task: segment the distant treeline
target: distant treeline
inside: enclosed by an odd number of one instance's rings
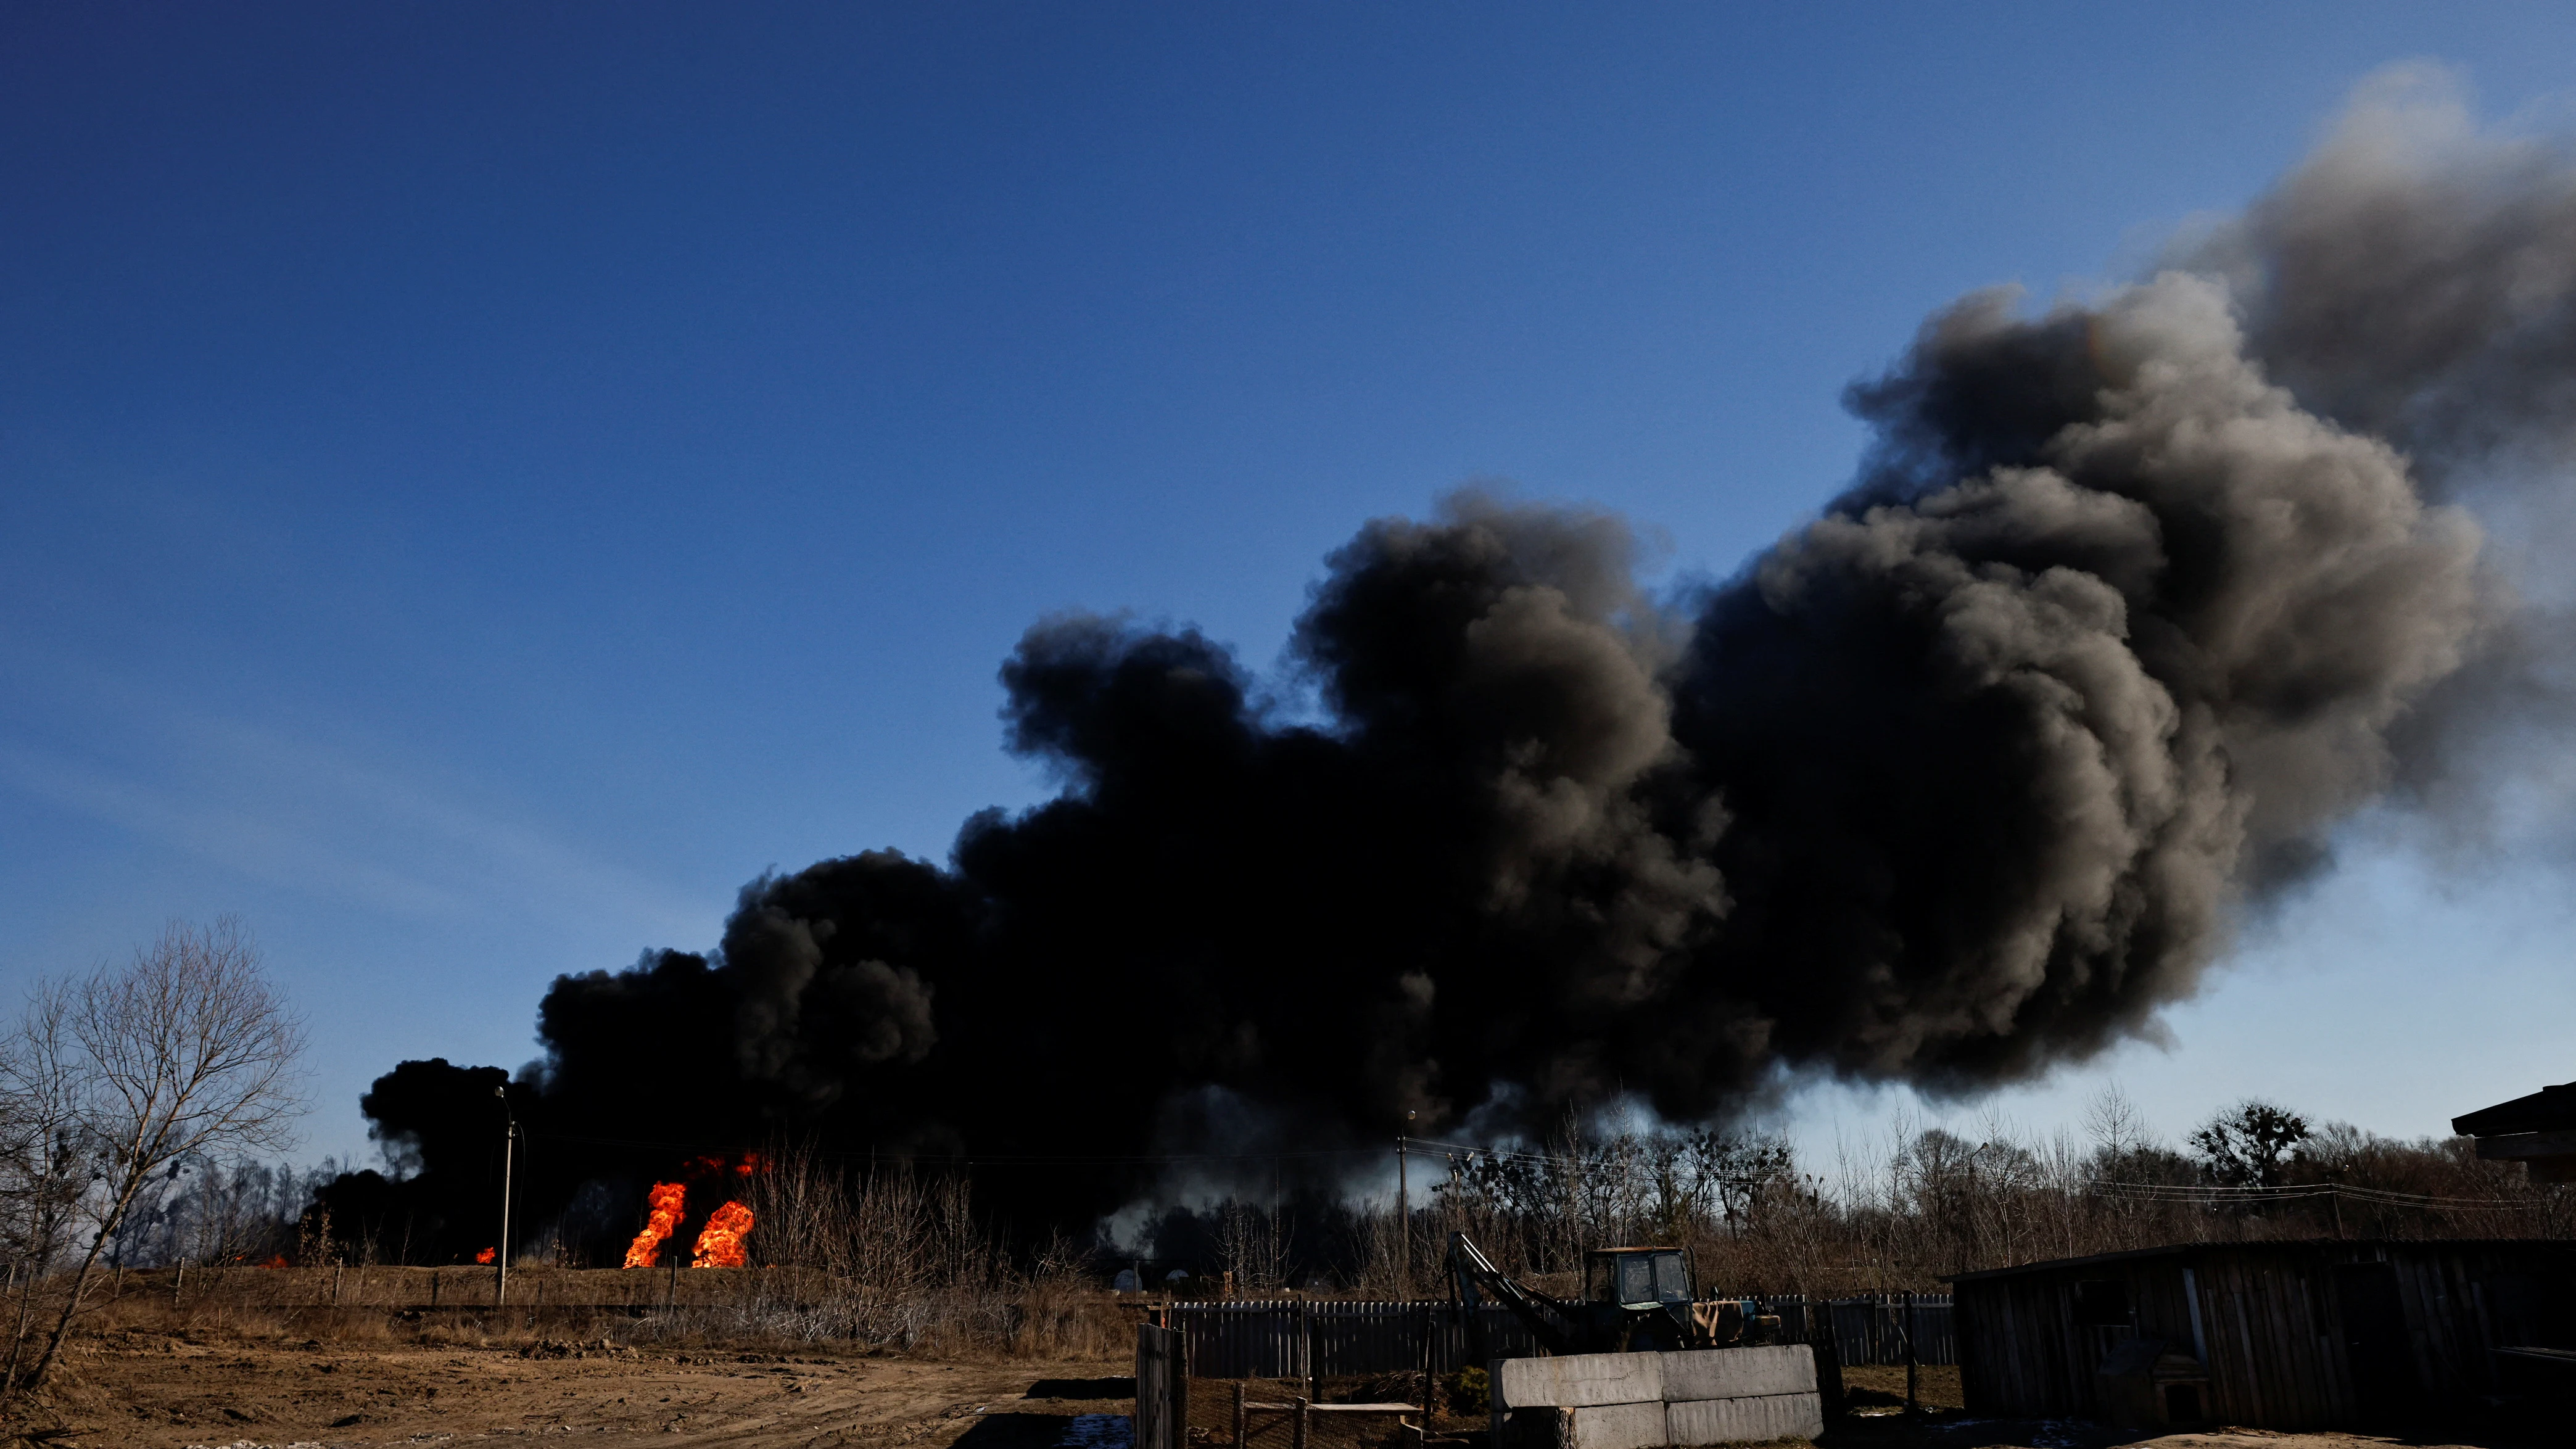
[[[1943,1273],[2190,1239],[2576,1236],[2576,1188],[2529,1183],[2520,1164],[2478,1160],[2467,1139],[2392,1140],[2259,1101],[2234,1104],[2175,1141],[2157,1137],[2117,1092],[2091,1102],[2082,1132],[2032,1138],[1995,1123],[1976,1131],[1900,1126],[1882,1143],[1812,1163],[1774,1135],[1708,1130],[1589,1132],[1576,1122],[1527,1149],[1413,1147],[1408,1234],[1388,1201],[1349,1199],[1309,1186],[1272,1198],[1167,1206],[1112,1235],[1100,1227],[1033,1241],[977,1209],[972,1171],[857,1163],[787,1147],[763,1154],[738,1188],[758,1219],[748,1241],[751,1262],[822,1269],[877,1288],[871,1301],[891,1304],[969,1284],[994,1293],[1016,1279],[1108,1278],[1131,1264],[1145,1267],[1151,1289],[1173,1274],[1243,1292],[1437,1293],[1448,1234],[1464,1230],[1505,1268],[1569,1289],[1586,1248],[1647,1241],[1692,1248],[1707,1290],[1822,1294],[1932,1288]],[[112,1235],[110,1261],[135,1268],[187,1262],[428,1263],[458,1261],[396,1221],[335,1220],[328,1185],[350,1181],[339,1163],[307,1171],[252,1162],[189,1162],[164,1177]],[[523,1223],[514,1258],[588,1267],[587,1238]]]

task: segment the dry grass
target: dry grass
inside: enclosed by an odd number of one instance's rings
[[[342,1345],[596,1346],[605,1349],[721,1343],[729,1347],[886,1349],[948,1357],[1087,1359],[1133,1351],[1133,1325],[1110,1294],[1033,1281],[948,1313],[924,1304],[898,1311],[872,1299],[864,1287],[814,1270],[787,1267],[666,1271],[517,1268],[510,1273],[505,1301],[495,1302],[495,1272],[489,1268],[228,1267],[132,1272],[102,1280],[78,1322],[82,1336],[106,1341],[139,1332],[202,1341],[311,1341]],[[916,1327],[907,1338],[869,1331],[898,1319]],[[50,1297],[68,1289],[67,1281],[50,1285]]]
[[[742,1190],[758,1214],[747,1268],[689,1268],[680,1244],[667,1245],[659,1268],[578,1268],[547,1261],[561,1246],[548,1234],[510,1271],[505,1290],[492,1266],[409,1267],[369,1262],[370,1243],[334,1241],[326,1223],[298,1245],[299,1266],[167,1267],[94,1276],[76,1321],[93,1338],[128,1332],[391,1343],[801,1346],[959,1356],[1075,1358],[1133,1351],[1133,1321],[1060,1249],[1017,1260],[978,1223],[963,1179],[920,1177],[901,1167],[853,1172],[786,1146],[763,1154]],[[74,1280],[59,1273],[35,1286],[28,1306],[60,1307]]]

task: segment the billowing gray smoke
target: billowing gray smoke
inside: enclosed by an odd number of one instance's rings
[[[2453,830],[2482,838],[2497,817],[2562,812],[2569,781],[2542,781],[2576,714],[2576,577],[2557,564],[2576,546],[2570,479],[2576,472],[2576,154],[2562,135],[2482,133],[2472,122],[2458,78],[2437,65],[2396,66],[2368,81],[2318,149],[2245,215],[2172,250],[2174,265],[2224,278],[2249,330],[2251,352],[2309,408],[2402,449],[2427,497],[2468,502],[2506,543],[2486,560],[2520,599],[2495,611],[2468,665],[2439,684],[2393,731],[2405,793]]]
[[[2455,77],[2434,66],[2396,67],[2368,81],[2321,147],[2243,216],[2175,252],[2174,265],[2222,276],[2247,319],[2255,355],[2310,408],[2403,448],[2433,491],[2444,494],[2504,474],[2524,482],[2563,463],[2576,436],[2576,157],[2560,137],[2494,135],[2475,128]]]
[[[2296,877],[2323,855],[2327,828],[2389,779],[2385,731],[2426,687],[2456,668],[2482,617],[2477,530],[2463,513],[2421,503],[2399,454],[2303,411],[2250,360],[2219,285],[2175,272],[2082,307],[2022,320],[2006,295],[1975,296],[1932,321],[1896,372],[1853,393],[1883,441],[1859,487],[1702,606],[1693,652],[1673,683],[1691,785],[1735,816],[1711,853],[1743,905],[1713,943],[1713,977],[1750,1001],[1772,1052],[1854,1073],[1967,1086],[2100,1048],[2194,985],[2235,893]]]
[[[1063,794],[1028,813],[970,820],[945,868],[876,852],[753,883],[718,952],[559,980],[544,1006],[548,1103],[567,1130],[629,1120],[641,1102],[676,1132],[747,1139],[778,1117],[889,1150],[1085,1153],[1371,1136],[1419,1111],[1418,1128],[1636,1093],[1669,1119],[1718,1118],[1799,1070],[1968,1090],[2099,1051],[2193,989],[2241,904],[2320,868],[2338,822],[2391,787],[2431,693],[2512,636],[2512,604],[2459,500],[2510,451],[2522,478],[2550,477],[2576,356],[2576,176],[2559,152],[2459,133],[2438,101],[2382,87],[2285,185],[2154,279],[2043,313],[1982,293],[1936,315],[1893,369],[1850,394],[1878,439],[1851,491],[1720,586],[1660,599],[1637,586],[1627,528],[1602,514],[1453,496],[1430,522],[1375,521],[1331,559],[1294,643],[1324,723],[1282,719],[1227,650],[1199,636],[1072,616],[1033,627],[1003,669],[1010,745],[1055,767]],[[2443,487],[2428,504],[2414,457],[2434,458]]]

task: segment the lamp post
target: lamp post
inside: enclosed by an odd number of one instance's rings
[[[504,1107],[506,1127],[499,1238],[495,1253],[496,1276],[495,1307],[501,1306],[505,1303],[507,1272],[509,1257],[509,1217],[514,1149],[519,1130],[507,1101],[506,1084],[495,1086],[495,1094]]]

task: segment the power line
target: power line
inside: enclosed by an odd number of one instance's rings
[[[2529,1211],[2542,1205],[2535,1199],[2452,1197],[2334,1183],[2235,1186],[2134,1183],[2108,1181],[2083,1184],[2081,1189],[2098,1195],[2125,1196],[2154,1201],[2210,1202],[2237,1201],[2245,1202],[2286,1201],[2334,1195],[2376,1205],[2462,1211]]]

